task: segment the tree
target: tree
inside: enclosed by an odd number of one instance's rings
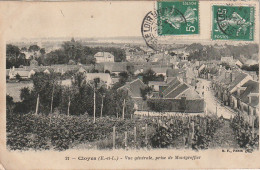
[[[72,38],[71,41],[67,41],[62,44],[62,47],[66,56],[68,56],[68,58],[75,61],[76,62],[80,61],[81,56],[84,55],[83,47],[80,42],[74,40],[74,38]]]
[[[46,54],[46,63],[47,65],[60,64],[65,64],[69,62],[69,60],[68,56],[66,56],[65,52],[63,50],[59,49],[58,50],[52,51],[51,52]]]
[[[124,83],[128,80],[129,76],[128,73],[124,71],[125,72],[120,72],[119,75],[119,82],[122,84],[126,84]]]
[[[226,71],[227,70],[231,69],[231,66],[227,63],[223,62],[221,64],[224,68],[225,66]]]
[[[109,73],[110,75],[110,71],[109,70],[105,70],[105,73]]]
[[[29,112],[34,110],[36,105],[36,99],[35,101],[36,95],[36,94],[27,87],[23,87],[25,88],[20,89],[20,99],[23,101],[21,102],[16,106],[16,110],[23,113],[29,113]]]
[[[22,80],[21,76],[17,73],[15,76],[17,80],[21,81]]]
[[[20,54],[20,50],[19,47],[15,46],[16,45],[7,44],[6,49],[6,57],[9,58],[13,58],[17,59]]]
[[[141,90],[141,95],[143,100],[145,101],[151,94],[153,90],[153,88],[149,86],[147,86],[144,88],[139,89]]]
[[[32,76],[33,84],[34,85],[33,88],[34,100],[36,101],[37,96],[39,95],[40,99],[40,103],[39,108],[40,112],[47,114],[49,114],[51,109],[51,105],[53,108],[53,109],[58,107],[61,101],[61,87],[59,82],[60,78],[60,75],[56,74],[57,73],[52,72],[49,74],[45,74],[42,72],[37,72]],[[53,97],[53,104],[52,101],[52,95]],[[53,87],[54,85],[55,87],[55,88]],[[52,90],[55,89],[54,91]]]
[[[12,114],[15,106],[13,99],[14,98],[8,95],[6,95],[6,113],[8,114]]]
[[[41,48],[40,51],[41,55],[44,55],[46,53],[45,48]]]
[[[29,50],[25,47],[22,47],[21,50],[22,51],[26,51]]]
[[[126,91],[122,90],[116,90],[110,89],[110,90],[106,92],[104,99],[104,104],[103,113],[112,116],[118,116],[123,114],[123,106],[125,102],[124,113],[124,117],[126,118],[130,118],[130,115],[133,114],[134,110],[134,103],[132,99],[127,93]]]
[[[156,75],[154,71],[151,69],[146,70],[143,74],[143,82],[146,84],[148,84],[149,81],[154,81],[156,79]]]
[[[28,52],[29,51],[30,52],[36,52],[40,50],[40,47],[37,45],[33,45],[29,46]]]

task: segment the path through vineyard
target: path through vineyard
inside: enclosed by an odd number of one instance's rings
[[[239,148],[239,147],[235,138],[234,132],[233,131],[230,126],[230,121],[226,120],[225,120],[222,126],[218,129],[216,131],[213,137],[213,139],[209,146],[209,148]]]

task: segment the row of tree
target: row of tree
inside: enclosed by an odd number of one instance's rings
[[[125,117],[130,117],[134,110],[134,105],[132,99],[128,95],[126,91],[105,88],[104,83],[99,80],[100,79],[95,79],[91,82],[86,82],[84,74],[78,73],[71,79],[71,86],[62,86],[60,76],[54,73],[46,74],[41,72],[35,74],[32,79],[33,79],[33,89],[25,88],[21,89],[20,97],[22,101],[15,103],[10,96],[7,96],[7,113],[29,113],[29,112],[46,114],[46,115],[54,113],[64,114],[71,115],[79,115],[84,114],[100,116],[106,115],[117,116],[125,115]]]
[[[6,68],[12,68],[13,66],[16,67],[16,68],[21,66],[21,65],[25,66],[29,66],[30,64],[30,59],[31,61],[34,57],[35,56],[39,54],[40,55],[36,57],[41,57],[45,55],[45,49],[40,47],[36,45],[30,45],[28,49],[25,47],[21,48],[21,49],[17,46],[11,44],[7,44],[6,47]],[[27,59],[25,53],[28,52],[31,54]]]

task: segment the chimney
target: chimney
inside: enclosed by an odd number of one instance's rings
[[[253,97],[249,95],[248,97],[249,99],[249,104],[251,104],[252,98]]]

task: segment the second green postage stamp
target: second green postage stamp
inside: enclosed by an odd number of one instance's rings
[[[157,3],[158,19],[158,35],[179,35],[194,34],[198,34],[199,32],[199,26],[198,5],[198,1],[158,1]]]
[[[214,40],[234,40],[253,41],[254,39],[254,7],[252,6],[242,6],[218,5],[214,5],[212,6],[213,16],[212,38]]]

